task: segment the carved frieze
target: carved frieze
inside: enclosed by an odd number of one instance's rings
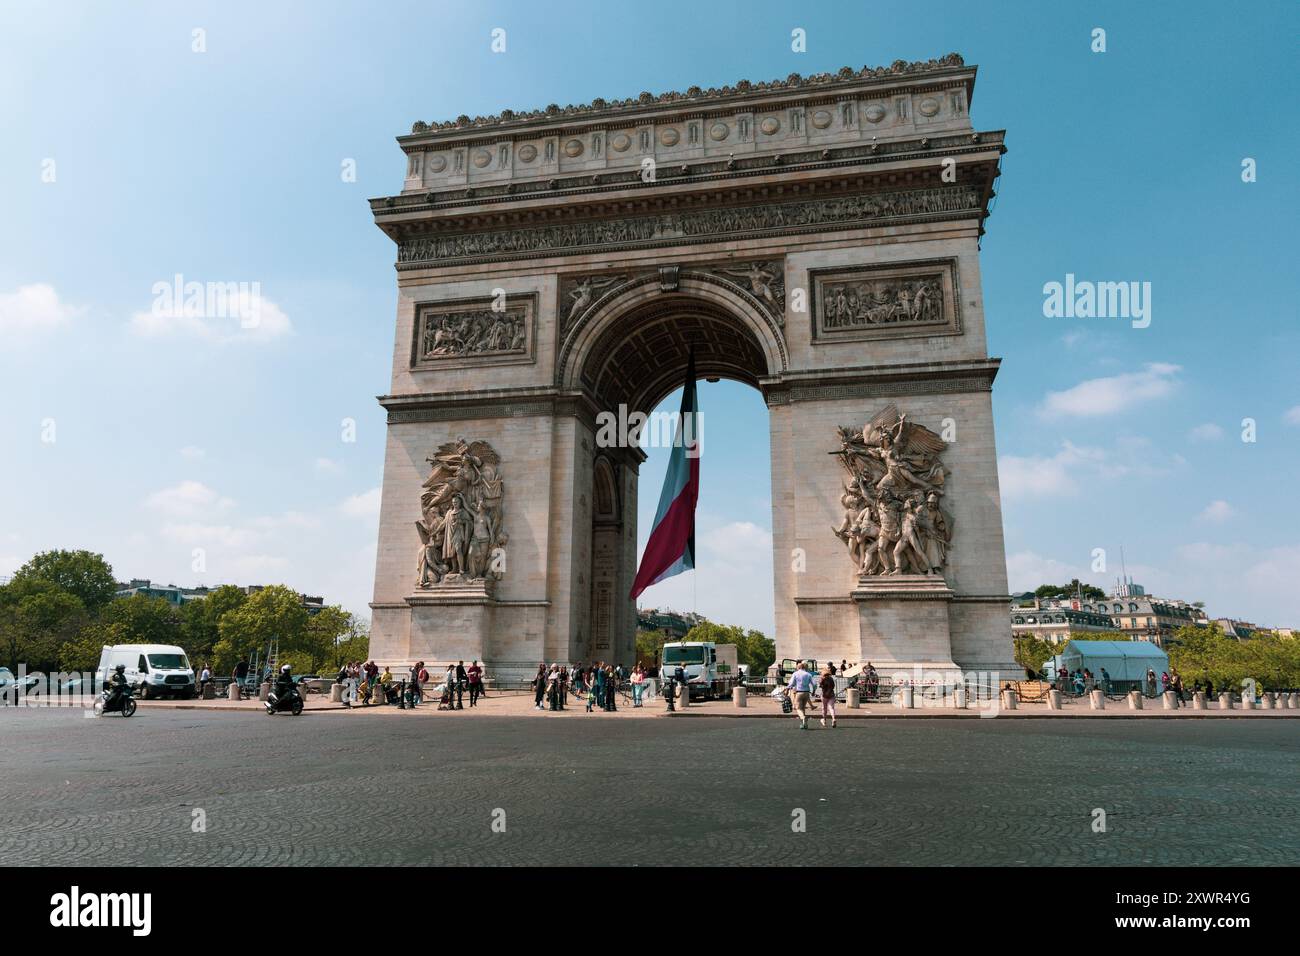
[[[412,369],[432,369],[531,361],[533,357],[533,334],[536,312],[536,295],[523,295],[432,303],[421,303],[416,305],[412,349]]]
[[[982,192],[966,184],[895,192],[865,194],[792,202],[669,213],[633,218],[585,221],[530,228],[474,232],[405,239],[398,244],[398,267],[427,262],[441,265],[459,260],[498,256],[519,258],[542,254],[587,253],[592,247],[675,245],[719,237],[736,238],[771,232],[778,234],[822,229],[833,226],[937,214],[981,216]]]
[[[885,266],[877,265],[812,271],[813,340],[820,344],[863,339],[956,334],[962,332],[956,260],[938,259]]]

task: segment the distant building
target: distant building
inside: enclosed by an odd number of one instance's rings
[[[666,609],[638,609],[638,631],[665,631],[672,639],[682,639],[691,628],[703,620],[699,615],[692,613],[681,613]]]
[[[126,583],[119,582],[114,597],[120,599],[140,595],[155,598],[161,598],[178,607],[189,602],[205,598],[215,589],[204,586],[189,588],[182,587],[172,584],[162,585],[154,584],[148,579],[134,579]],[[301,605],[311,616],[324,608],[323,597],[299,594]],[[250,595],[263,589],[265,585],[237,586],[243,592]]]
[[[1026,595],[1017,595],[1010,612],[1013,637],[1032,636],[1058,644],[1069,639],[1072,633],[1096,633],[1116,630],[1112,619],[1106,614],[1074,606],[1079,602],[1054,599],[1037,599],[1030,591]]]
[[[1214,620],[1226,636],[1240,640],[1248,640],[1257,636],[1262,629],[1250,622],[1242,621],[1229,618],[1220,618]]]
[[[1105,599],[1081,602],[1081,610],[1110,615],[1113,629],[1127,635],[1132,639],[1149,641],[1163,648],[1178,629],[1204,622],[1204,615],[1199,609],[1180,600],[1164,600],[1146,595],[1116,595]]]

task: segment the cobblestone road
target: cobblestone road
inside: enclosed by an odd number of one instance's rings
[[[352,720],[336,713],[286,717],[142,709],[135,718],[86,719],[77,711],[0,709],[0,860],[61,865],[113,858],[139,864],[611,864],[816,862],[848,864],[1294,864],[1300,856],[1300,725],[1287,721],[896,721],[861,721],[800,733],[786,720],[555,720],[468,716],[453,723],[397,713]],[[1093,833],[1093,808],[1106,810],[1107,833]],[[195,807],[206,812],[206,833],[191,832]],[[792,832],[794,810],[806,811],[807,833]],[[505,833],[491,831],[496,809],[505,811]]]

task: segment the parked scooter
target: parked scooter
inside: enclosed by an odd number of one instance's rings
[[[119,712],[124,717],[131,717],[136,711],[137,705],[128,684],[119,688],[119,692],[115,697],[112,687],[106,687],[93,705],[93,712],[98,716],[112,712]]]
[[[302,712],[304,705],[303,699],[295,686],[282,696],[271,690],[265,703],[267,715],[273,716],[277,713],[287,711],[298,717]]]

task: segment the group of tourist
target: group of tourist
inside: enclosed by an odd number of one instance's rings
[[[1063,692],[1071,691],[1078,697],[1099,688],[1108,694],[1112,693],[1112,680],[1104,665],[1096,675],[1087,667],[1060,671],[1057,675],[1057,689]],[[1148,697],[1156,697],[1158,693],[1173,691],[1180,702],[1186,699],[1182,677],[1175,668],[1171,667],[1169,671],[1162,671],[1158,678],[1153,669],[1149,667],[1146,672],[1142,681],[1144,693]],[[1207,696],[1212,696],[1213,682],[1207,682]],[[1198,680],[1195,689],[1201,690]]]
[[[631,688],[633,708],[641,708],[647,683],[658,673],[639,662],[629,671],[619,664],[596,661],[589,664],[540,664],[531,682],[535,709],[539,711],[561,711],[565,709],[571,694],[580,702],[585,702],[587,712],[591,713],[598,707],[605,712],[615,712],[617,708],[617,696],[625,683]]]

